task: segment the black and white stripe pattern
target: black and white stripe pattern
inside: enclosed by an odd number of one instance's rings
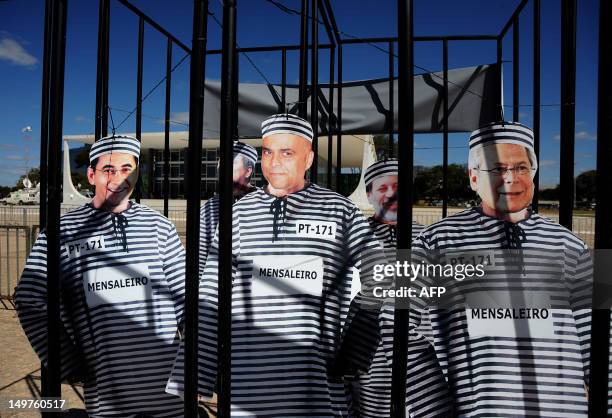
[[[101,156],[114,153],[124,153],[132,155],[138,159],[140,155],[140,151],[141,145],[137,138],[124,135],[114,135],[106,137],[100,139],[93,144],[90,150],[89,157],[90,163]]]
[[[177,330],[182,327],[184,311],[184,250],[173,225],[157,212],[138,204],[121,213],[126,235],[117,234],[112,214],[84,205],[61,217],[61,311],[62,377],[80,376],[84,382],[86,407],[89,415],[125,417],[140,414],[159,417],[179,417],[183,415],[183,405],[180,399],[166,393],[164,389],[178,348]],[[15,301],[21,324],[32,346],[44,363],[46,358],[47,323],[46,318],[46,266],[47,242],[44,231],[38,238],[29,256],[15,295]],[[95,293],[87,285],[118,284],[114,291],[105,291],[105,297],[113,299],[113,303],[95,302],[90,297]],[[143,280],[133,279],[147,277],[146,287]],[[121,241],[125,238],[128,253]]]
[[[239,141],[235,141],[233,145],[233,156],[234,158],[239,155],[241,155],[253,162],[254,166],[256,164],[258,159],[258,155],[256,149],[249,145]]]
[[[407,416],[414,417],[441,416],[450,413],[450,403],[447,386],[429,341],[424,340],[420,328],[426,328],[422,322],[420,327],[410,333],[408,360],[409,367],[407,379],[411,385],[406,387],[406,408]],[[394,313],[392,305],[385,305],[381,312],[379,323],[381,338],[368,371],[360,374],[352,382],[352,392],[356,417],[373,418],[390,416],[392,385],[392,365]],[[372,229],[388,254],[394,254],[397,246],[395,225],[380,223],[372,217],[368,219]],[[412,240],[425,228],[413,221],[412,226]],[[395,260],[395,256],[389,256],[388,260]],[[416,319],[416,311],[412,316]]]
[[[364,183],[366,187],[375,179],[379,177],[393,175],[398,175],[398,159],[386,159],[374,163],[367,168],[364,174]]]
[[[312,142],[314,134],[311,124],[307,121],[298,116],[287,113],[276,114],[269,117],[263,121],[261,125],[262,131],[262,138],[272,135],[281,133],[297,135],[311,142]]]
[[[525,319],[513,319],[514,331],[508,333],[500,332],[503,320],[487,319],[476,332],[470,333],[470,326],[474,326],[473,309],[429,309],[435,350],[449,384],[457,413],[462,416],[478,417],[491,416],[525,416],[570,417],[586,416],[587,410],[585,387],[588,383],[590,335],[590,310],[586,309],[591,291],[591,257],[586,245],[568,230],[551,220],[532,213],[528,218],[511,226],[521,229],[526,239],[522,242],[524,275],[509,288],[506,281],[499,281],[494,272],[471,283],[465,281],[464,297],[478,292],[511,291],[530,293],[543,290],[541,283],[556,285],[560,279],[567,285],[562,289],[567,295],[565,300],[550,292],[550,322],[545,325],[547,334],[533,334],[525,328]],[[440,262],[431,258],[433,254],[480,250],[492,254],[492,250],[507,248],[507,225],[501,220],[483,215],[479,208],[474,208],[446,218],[427,228],[413,241],[413,257],[416,262]],[[562,254],[564,259],[547,262],[544,258],[529,257],[529,251]],[[499,268],[503,269],[504,259],[493,263],[502,263]]]
[[[333,192],[315,185],[310,186],[281,200],[258,189],[244,197],[233,206],[232,380],[232,416],[345,416],[348,410],[346,389],[341,381],[329,377],[342,336],[342,318],[346,316],[350,302],[350,267],[373,264],[382,251],[363,216],[351,201]],[[199,394],[211,396],[217,373],[217,291],[218,239],[216,236],[200,281],[199,338]],[[296,278],[262,292],[257,289],[257,274],[261,274],[261,269],[275,268],[292,257],[304,257],[314,265],[321,261],[322,273],[320,291],[306,292]],[[167,390],[179,394],[183,392],[183,352],[181,347]],[[274,217],[271,208],[278,200],[284,201],[282,216],[277,219],[277,235],[273,242]],[[334,233],[328,234],[329,228],[299,235],[297,225],[330,225]]]

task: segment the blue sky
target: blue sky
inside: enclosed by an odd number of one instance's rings
[[[27,167],[38,166],[39,152],[41,84],[44,0],[6,0],[0,2],[0,89],[3,98],[0,102],[0,185],[13,185]],[[64,124],[64,134],[92,133],[94,126],[98,1],[69,0],[68,16]],[[576,133],[576,173],[595,168],[596,133],[598,1],[594,0],[578,1]],[[542,0],[542,105],[542,120],[541,187],[557,184],[559,175],[560,29],[560,1]],[[415,35],[498,34],[520,0],[475,0],[431,2],[415,0]],[[136,85],[137,18],[115,0],[111,0],[110,88],[109,101],[116,125],[135,107]],[[284,13],[265,0],[238,0],[238,42],[241,47],[299,43],[299,16]],[[333,5],[339,28],[349,37],[396,36],[396,2],[375,0],[333,0]],[[145,12],[186,44],[190,46],[193,2],[189,0],[132,0],[133,4]],[[345,46],[344,53],[344,81],[383,77],[387,75],[387,55],[371,46]],[[149,91],[165,74],[166,39],[147,26],[145,33],[143,92]],[[532,6],[529,2],[523,13],[520,25],[521,47],[520,103],[530,104],[532,99]],[[495,42],[450,42],[449,67],[454,68],[495,62]],[[172,108],[173,130],[184,130],[188,112],[189,62],[187,58],[173,74]],[[439,164],[442,158],[441,135],[415,135],[415,163],[425,165]],[[143,130],[163,131],[163,84],[143,104]],[[438,72],[442,67],[442,43],[428,42],[415,46],[415,65]],[[271,82],[280,82],[280,53],[253,53],[250,57]],[[512,30],[504,39],[504,96],[506,104],[512,104]],[[467,134],[451,134],[450,139],[450,162],[467,162]],[[240,59],[240,80],[246,82],[264,82],[245,58]],[[208,48],[215,49],[221,46],[221,30],[211,17],[209,21]],[[298,75],[298,53],[289,53],[288,58],[288,81],[296,83]],[[207,58],[206,77],[219,79],[220,56]],[[326,81],[329,63],[327,54],[322,52],[320,82]],[[528,125],[532,124],[532,108],[521,107],[520,121]],[[222,17],[220,0],[210,0],[210,11],[221,21]],[[132,115],[117,131],[134,132],[135,121]],[[278,0],[289,7],[300,10],[300,0]],[[178,63],[184,54],[179,48],[174,47],[174,62]],[[320,41],[326,42],[325,30],[320,28]],[[509,120],[512,114],[509,106],[506,115]]]

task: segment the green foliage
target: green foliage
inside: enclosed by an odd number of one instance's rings
[[[35,168],[30,169],[27,174],[27,176],[32,183],[34,185],[40,182],[40,172],[39,168],[35,167]],[[20,189],[25,188],[23,181],[26,177],[26,175],[22,175],[18,180],[16,185],[16,189]]]
[[[414,179],[414,201],[423,200],[428,201],[442,199],[442,183],[443,167],[439,165],[437,166],[429,167],[422,170],[417,173]],[[454,200],[459,202],[473,199],[476,197],[474,192],[470,189],[468,175],[465,167],[457,164],[450,164],[448,167],[448,194],[449,200]]]
[[[584,202],[586,201],[591,202],[595,201],[596,195],[596,170],[591,170],[582,173],[576,177],[576,202]]]

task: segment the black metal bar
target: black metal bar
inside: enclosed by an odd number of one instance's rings
[[[95,121],[95,141],[108,134],[108,87],[109,65],[109,43],[110,21],[110,4],[109,0],[100,0],[99,7],[98,34],[97,74],[96,83],[96,98]]]
[[[341,192],[341,172],[342,136],[342,93],[343,71],[342,66],[343,62],[342,51],[342,45],[338,43],[338,80],[337,87],[338,93],[337,127],[336,132],[337,136],[336,141],[336,170],[335,174],[336,180],[336,191]]]
[[[41,102],[41,119],[40,152],[40,169],[39,188],[40,192],[39,205],[39,224],[41,230],[45,229],[47,221],[47,213],[46,209],[47,201],[47,176],[49,129],[49,88],[51,43],[52,23],[52,0],[45,0],[45,7],[43,64]],[[41,388],[47,391],[47,367],[41,362]],[[27,243],[27,252],[32,247]]]
[[[519,16],[523,9],[525,7],[529,0],[522,0],[504,26],[502,30],[499,35],[500,38],[503,38],[507,32],[513,24],[515,18]]]
[[[143,65],[144,43],[144,19],[140,17],[139,22],[137,60],[137,78],[136,109],[136,125],[135,134],[137,139],[142,143],[142,103]],[[134,193],[135,202],[140,202],[142,191],[142,173],[138,177]],[[139,161],[139,165],[141,168],[141,161]]]
[[[295,51],[300,50],[300,45],[280,45],[278,46],[250,47],[237,48],[237,53],[262,52],[275,52],[282,51],[284,48],[288,51]],[[212,49],[207,51],[207,55],[220,55],[223,51],[220,49]],[[335,47],[330,44],[320,44],[318,49],[329,49]],[[310,50],[310,45],[305,48]]]
[[[301,7],[300,45],[299,82],[299,101],[298,112],[300,117],[306,119],[307,115],[307,95],[308,73],[308,57],[307,53],[308,37],[308,0],[302,0]]]
[[[190,67],[189,141],[186,161],[187,207],[186,232],[185,322],[185,368],[184,372],[185,380],[185,392],[184,396],[185,416],[190,417],[198,417],[197,400],[198,362],[197,358],[198,338],[198,306],[199,276],[198,272],[199,258],[200,202],[203,123],[205,59],[208,9],[209,0],[196,0],[194,3],[192,41],[193,48]]]
[[[330,49],[330,63],[329,86],[328,117],[328,132],[327,155],[327,188],[332,189],[332,173],[333,143],[334,117],[334,89],[335,55],[335,49]]]
[[[279,110],[279,113],[285,112],[287,104],[286,97],[287,73],[287,50],[283,48],[281,58],[282,58],[281,93],[282,106]]]
[[[539,161],[540,153],[540,122],[541,84],[541,5],[540,0],[533,0],[533,88],[533,121],[534,143],[534,148],[536,156]],[[534,180],[534,194],[531,207],[536,212],[538,212],[539,206],[539,174],[537,171]]]
[[[612,54],[612,31],[609,23],[612,18],[612,4],[606,0],[600,0],[599,5],[599,45],[598,84],[598,113],[597,130],[598,134],[597,149],[595,239],[595,249],[612,249],[612,199],[609,192],[609,186],[612,182],[612,171],[608,168],[612,157],[612,84],[609,75],[612,70],[611,58]],[[610,346],[609,342],[610,334],[610,311],[606,309],[594,309],[592,315],[589,390],[589,417],[608,416],[607,409],[609,383],[608,379]],[[610,281],[608,255],[595,252],[593,302],[594,306],[600,307],[602,300],[606,299],[607,291],[598,291],[602,289],[609,289]]]
[[[48,116],[49,126],[48,161],[48,178],[47,189],[48,203],[46,207],[47,213],[47,324],[48,339],[46,380],[47,384],[43,391],[43,396],[50,397],[61,397],[60,368],[61,361],[60,350],[60,286],[60,221],[62,194],[62,153],[64,86],[67,7],[67,0],[53,0],[46,5],[52,5],[51,12],[51,18],[52,38],[50,42],[50,79],[49,112]],[[59,413],[43,413],[43,416],[59,416]]]
[[[126,0],[117,0],[122,4],[145,21],[154,28],[166,37],[172,40],[172,42],[181,48],[187,53],[191,54],[191,49],[183,43],[177,38],[148,16],[136,7]]]
[[[219,370],[218,377],[219,392],[218,405],[218,417],[230,417],[231,403],[231,344],[232,268],[232,206],[233,202],[232,189],[232,138],[236,124],[232,94],[234,83],[234,78],[239,75],[234,73],[237,67],[233,61],[237,59],[236,48],[236,0],[225,0],[223,4],[223,22],[222,47],[225,52],[222,56],[220,135],[220,165],[219,174],[220,184],[219,191],[220,197],[219,220],[219,242],[218,291],[219,313],[218,366]]]
[[[519,122],[519,108],[520,100],[519,94],[520,77],[519,79],[520,73],[519,63],[520,57],[520,52],[519,48],[520,44],[520,38],[519,17],[517,16],[514,21],[513,26],[513,121]]]
[[[42,73],[41,114],[40,157],[40,197],[39,224],[42,231],[46,226],[46,212],[45,208],[47,200],[47,163],[49,132],[49,98],[51,47],[51,38],[50,34],[52,29],[51,14],[51,0],[46,0],[45,4],[44,33],[43,69]]]
[[[560,198],[559,223],[572,230],[572,218],[574,202],[574,157],[575,135],[575,96],[576,74],[576,0],[563,0],[561,14],[561,136],[560,159]]]
[[[448,152],[449,148],[448,139],[448,135],[449,131],[448,126],[448,81],[448,41],[444,39],[443,44],[443,85],[444,83],[443,92],[443,161],[442,184],[442,200],[443,204],[442,209],[442,217],[445,218],[448,212]]]
[[[502,78],[503,70],[503,43],[501,37],[497,39],[496,45],[496,49],[497,59],[496,59],[500,74],[500,83],[501,93],[500,97],[501,97],[503,102],[503,76]],[[499,110],[500,114],[499,116],[499,120],[505,120],[504,113],[504,102],[499,103]]]
[[[330,23],[332,28],[336,43],[336,47],[337,46],[341,43],[342,39],[341,39],[337,24],[335,19],[335,15],[333,9],[329,0],[322,0]]]
[[[398,95],[401,99],[398,103],[398,164],[401,168],[398,173],[398,204],[397,245],[398,249],[410,249],[412,226],[412,191],[413,169],[414,97],[413,15],[413,0],[398,0]],[[405,417],[405,407],[407,380],[408,320],[408,309],[398,309],[397,304],[395,308],[392,372],[392,397],[391,416],[401,418]]]
[[[459,35],[457,36],[414,36],[414,42],[422,42],[441,41],[445,40],[452,41],[460,41],[483,40],[497,40],[497,35]],[[341,44],[348,44],[381,43],[398,42],[398,37],[366,37],[364,38],[358,38],[342,39]]]
[[[324,2],[320,2],[322,3],[318,3],[318,8],[322,18],[327,35],[330,41],[335,48],[336,45],[336,40],[334,34],[334,32],[327,14],[326,6],[325,6]]]
[[[165,129],[164,144],[164,175],[163,182],[164,216],[168,217],[169,203],[168,203],[170,187],[169,186],[169,176],[170,166],[169,162],[170,158],[170,119],[171,97],[172,56],[172,40],[168,37],[167,42],[166,78],[165,93],[165,116],[164,125]]]
[[[395,129],[394,124],[395,117],[394,100],[394,43],[389,41],[388,48],[389,48],[388,61],[389,69],[388,67],[389,75],[389,109],[387,121],[388,125],[388,157],[393,159],[394,153],[394,144],[393,137]]]
[[[314,133],[312,145],[312,149],[314,153],[314,158],[310,170],[310,181],[318,185],[318,162],[319,158],[318,151],[318,69],[318,0],[310,0],[312,5],[311,12],[312,16],[311,17],[311,45],[312,43],[311,53],[311,120],[310,120]]]

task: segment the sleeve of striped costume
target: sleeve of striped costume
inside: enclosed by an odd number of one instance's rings
[[[452,402],[448,385],[443,372],[432,345],[422,332],[422,318],[429,313],[429,308],[421,298],[410,299],[411,305],[409,313],[408,348],[406,398],[406,412],[411,417],[449,416],[452,409]],[[411,250],[411,263],[430,263],[431,248],[424,236],[421,234],[413,240]],[[418,289],[418,287],[432,285],[429,281],[422,277],[418,277],[412,286]],[[393,355],[392,338],[386,350],[391,362]]]
[[[214,237],[218,219],[218,213],[217,215],[218,208],[214,203],[213,197],[205,203],[200,212],[200,229],[199,252],[199,274],[202,275]]]
[[[569,280],[571,295],[571,303],[572,313],[575,321],[582,354],[585,379],[585,383],[588,387],[590,364],[590,344],[591,322],[592,291],[593,281],[593,267],[591,254],[586,245],[578,257],[573,275]]]
[[[29,255],[15,292],[15,305],[21,325],[32,347],[43,364],[47,365],[47,244],[45,232],[41,232],[34,245]],[[60,298],[60,312],[61,318],[60,325],[60,371],[62,380],[77,378],[83,374],[84,366],[82,355],[67,332],[66,321],[70,321],[65,312],[62,300]]]
[[[365,219],[357,208],[353,208],[348,220],[345,241],[346,248],[343,253],[347,254],[343,271],[338,277],[345,277],[353,265],[359,270],[362,289],[351,302],[344,328],[341,343],[334,363],[330,370],[330,374],[337,376],[350,375],[367,371],[370,366],[380,339],[379,314],[382,301],[371,297],[371,289],[376,285],[381,285],[373,280],[373,270],[375,264],[385,264],[384,250]]]
[[[218,276],[219,254],[218,229],[217,228],[207,261],[199,285],[198,316],[198,395],[208,399],[212,398],[217,375],[218,325]],[[180,344],[174,366],[166,387],[166,392],[182,397],[184,392],[184,339]],[[232,261],[232,277],[236,277],[237,271],[236,257],[238,248],[234,246]],[[236,239],[239,233],[235,223],[233,227],[234,235],[234,245],[240,241]]]
[[[176,228],[172,226],[166,238],[164,247],[162,251],[162,263],[165,276],[174,304],[177,323],[180,330],[183,330],[184,318],[185,290],[185,251],[177,233]]]

